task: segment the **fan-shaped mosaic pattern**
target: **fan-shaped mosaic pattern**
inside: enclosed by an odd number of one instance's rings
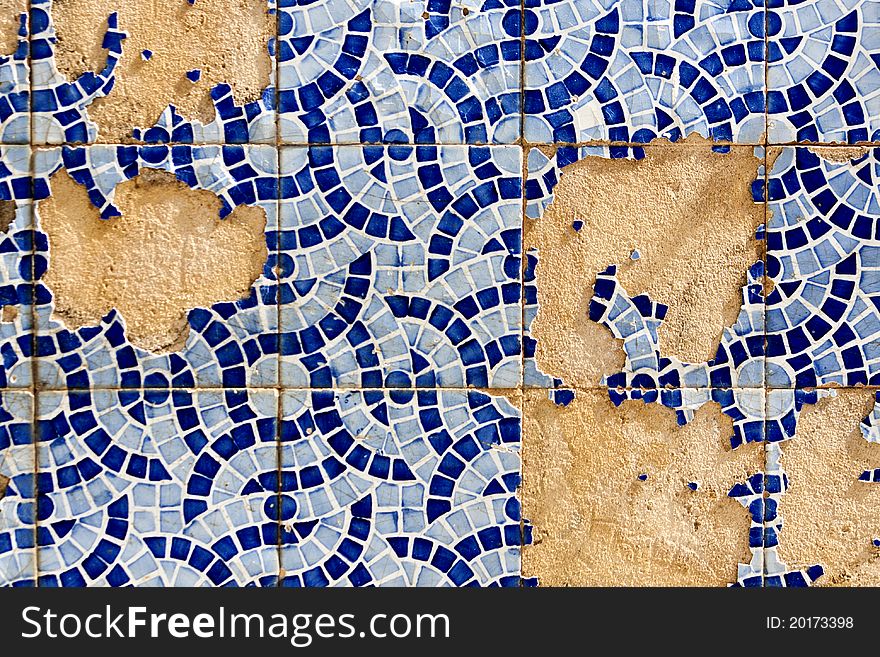
[[[707,362],[686,362],[664,354],[657,334],[668,308],[644,294],[631,296],[619,282],[616,262],[596,274],[588,320],[605,326],[622,345],[626,365],[600,382],[615,404],[636,399],[674,409],[681,425],[711,401],[734,421],[730,445],[765,444],[765,467],[728,491],[749,517],[751,562],[731,566],[731,585],[807,586],[824,574],[821,563],[788,567],[778,555],[788,477],[781,465],[779,443],[796,438],[799,412],[828,394],[822,387],[880,384],[880,245],[877,148],[829,158],[807,142],[880,142],[880,5],[874,0],[827,0],[761,3],[744,0],[528,0],[523,4],[500,0],[267,0],[278,29],[267,48],[275,70],[260,99],[237,105],[230,82],[212,89],[213,121],[189,120],[171,104],[152,125],[132,126],[132,144],[96,144],[101,126],[89,118],[89,105],[112,93],[127,34],[119,13],[106,16],[104,67],[68,80],[56,64],[52,0],[32,0],[20,20],[17,47],[0,60],[0,198],[13,214],[0,239],[0,306],[18,311],[0,321],[0,475],[9,480],[0,503],[0,583],[18,586],[205,585],[209,586],[530,585],[519,556],[532,535],[519,503],[522,389],[543,387],[562,406],[576,395],[556,373],[539,370],[531,327],[542,297],[535,276],[541,253],[523,253],[523,224],[543,216],[564,167],[592,154],[612,159],[645,157],[641,143],[699,133],[723,151],[726,143],[751,144],[766,166],[755,169],[753,202],[767,205],[768,223],[756,231],[767,252],[744,273],[739,313]],[[124,316],[114,309],[98,323],[71,330],[56,316],[54,294],[41,278],[52,264],[48,235],[41,229],[40,202],[53,194],[53,175],[63,169],[81,186],[104,221],[118,218],[115,189],[147,169],[159,169],[220,199],[221,219],[243,204],[265,210],[268,259],[246,297],[189,310],[186,346],[170,355],[147,352],[128,341]],[[875,410],[862,424],[864,439],[877,443]],[[864,486],[880,481],[880,462],[860,476]]]

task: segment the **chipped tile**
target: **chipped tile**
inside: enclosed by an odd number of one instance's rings
[[[754,551],[760,561],[761,544],[750,550],[750,512],[734,499],[735,486],[763,470],[763,449],[754,443],[730,449],[733,421],[714,403],[700,408],[685,426],[679,427],[674,412],[632,400],[615,409],[605,390],[578,390],[572,402],[563,408],[553,403],[544,391],[527,391],[523,408],[524,515],[533,528],[533,544],[524,548],[523,574],[549,586],[723,586],[737,582],[737,563],[751,564]]]

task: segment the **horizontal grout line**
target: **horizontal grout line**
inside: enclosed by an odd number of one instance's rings
[[[779,391],[804,391],[808,392],[824,390],[839,391],[855,390],[880,391],[880,384],[860,386],[814,386],[810,387],[762,386],[687,386],[652,388],[610,388],[602,385],[588,386],[581,385],[561,386],[557,388],[533,386],[507,387],[455,387],[441,386],[419,387],[381,387],[343,386],[321,387],[297,386],[203,386],[175,387],[149,387],[93,386],[80,388],[19,386],[0,388],[0,393],[22,393],[26,392],[34,394],[99,391],[110,392],[172,391],[205,391],[302,392],[321,391],[344,392],[412,392],[427,391],[472,392],[495,393],[573,391],[589,392],[593,391],[640,392],[644,393],[668,391],[694,390]]]
[[[427,146],[431,147],[458,146],[498,148],[520,147],[524,149],[541,148],[621,147],[637,148],[650,146],[702,148],[715,146],[734,147],[753,147],[816,146],[836,148],[880,148],[880,142],[862,142],[850,143],[801,141],[779,142],[742,142],[705,140],[700,142],[689,142],[684,139],[672,142],[668,141],[663,138],[658,138],[649,142],[596,140],[579,142],[533,142],[521,141],[506,143],[476,143],[460,142],[396,143],[344,142],[321,143],[305,142],[250,142],[246,143],[208,142],[189,143],[181,142],[156,143],[134,142],[130,143],[120,142],[67,143],[59,144],[0,143],[1,148],[29,148],[35,151],[48,151],[66,148],[94,148],[183,146],[198,147],[237,147],[282,150],[286,148],[337,147],[379,147],[383,148]]]
[[[27,393],[36,394],[82,392],[101,392],[190,391],[194,392],[203,391],[218,392],[233,391],[274,392],[303,392],[320,391],[343,392],[408,392],[431,391],[503,393],[517,392],[523,390],[550,390],[541,388],[447,387],[333,387],[240,386],[237,387],[207,386],[177,387],[132,387],[96,386],[80,388],[47,388],[28,386],[8,387],[0,389],[0,393]]]

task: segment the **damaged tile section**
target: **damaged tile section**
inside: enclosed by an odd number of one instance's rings
[[[749,561],[749,513],[727,494],[735,483],[762,469],[764,453],[754,445],[731,451],[728,444],[732,423],[713,403],[704,406],[687,426],[678,428],[674,413],[658,406],[628,401],[616,410],[603,390],[578,391],[576,398],[565,408],[555,406],[544,392],[530,391],[524,402],[524,466],[523,489],[524,517],[534,526],[534,545],[524,547],[524,576],[538,578],[541,585],[655,586],[666,585],[724,585],[737,581],[737,563]]]
[[[0,231],[6,232],[14,221],[16,216],[16,205],[15,201],[9,200],[0,200]]]
[[[89,116],[99,127],[99,141],[107,143],[127,140],[133,128],[152,126],[170,103],[184,116],[207,123],[215,117],[210,91],[219,82],[231,85],[236,102],[240,104],[258,99],[269,84],[273,65],[269,52],[269,41],[276,32],[276,17],[269,13],[266,0],[170,0],[166,2],[119,2],[115,0],[55,0],[52,11],[57,34],[56,63],[59,69],[71,81],[85,71],[98,71],[103,67],[106,54],[100,47],[109,14],[117,11],[120,28],[128,34],[112,92],[106,97],[95,101],[89,110]],[[201,72],[195,82],[190,74],[196,70]]]
[[[808,146],[807,150],[817,156],[827,161],[836,163],[845,164],[853,160],[857,160],[868,153],[868,149],[861,147]]]
[[[190,309],[245,297],[254,281],[260,276],[268,255],[265,238],[266,216],[264,209],[241,206],[225,219],[219,219],[220,199],[209,191],[194,191],[170,173],[142,168],[141,175],[116,187],[115,202],[122,216],[102,221],[85,188],[74,182],[64,170],[52,178],[52,196],[37,206],[42,230],[48,235],[51,253],[49,268],[42,281],[53,291],[56,315],[70,328],[96,324],[114,307],[125,319],[129,341],[153,352],[180,350],[188,336],[186,314]]]
[[[698,136],[681,143],[656,141],[646,146],[644,159],[612,159],[589,156],[565,168],[554,193],[554,199],[541,218],[526,227],[526,249],[538,248],[537,284],[540,310],[531,330],[537,341],[537,361],[542,370],[578,388],[600,385],[602,375],[621,369],[624,354],[605,330],[587,321],[596,274],[616,263],[620,279],[630,296],[644,293],[670,308],[659,330],[662,353],[686,361],[704,361],[714,357],[723,328],[735,323],[742,304],[741,290],[749,267],[761,258],[761,243],[755,239],[755,231],[764,220],[763,206],[753,201],[752,186],[762,164],[751,147],[732,147],[728,153],[717,153]]]
[[[789,488],[781,499],[780,510],[785,529],[780,534],[779,553],[787,563],[798,565],[820,563],[826,572],[815,584],[827,586],[880,586],[880,547],[873,542],[880,541],[880,484],[858,480],[863,471],[880,467],[880,446],[867,441],[859,426],[874,407],[874,390],[836,390],[836,396],[822,398],[816,405],[804,407],[799,420],[797,438],[782,443],[782,464],[788,476]]]
[[[21,22],[20,18],[22,14],[27,12],[28,0],[0,0],[0,54],[9,54],[15,51],[17,47]]]

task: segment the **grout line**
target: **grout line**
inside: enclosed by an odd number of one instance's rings
[[[457,147],[494,148],[519,146],[526,150],[539,147],[562,148],[617,147],[642,148],[647,146],[703,148],[708,146],[715,147],[752,147],[759,146],[784,147],[863,148],[880,148],[880,142],[857,142],[851,143],[812,141],[782,141],[776,142],[765,139],[759,142],[739,142],[707,139],[704,143],[684,142],[685,138],[700,133],[692,132],[679,140],[671,142],[662,137],[646,142],[597,140],[578,142],[529,142],[523,139],[514,142],[494,143],[442,142],[411,143],[345,142],[319,143],[315,142],[250,142],[240,143],[218,142],[166,142],[158,143],[136,142],[110,142],[42,144],[38,143],[2,143],[3,146],[29,146],[38,152],[66,148],[81,149],[131,147],[215,147],[271,148],[275,149],[320,148],[380,148]],[[765,132],[769,121],[765,108]],[[276,122],[280,121],[281,114],[276,111]]]
[[[118,392],[181,391],[211,393],[246,390],[259,393],[264,392],[325,392],[329,391],[341,393],[350,392],[417,392],[426,391],[449,392],[509,393],[519,391],[524,393],[559,390],[592,391],[609,391],[608,386],[599,384],[593,385],[565,385],[558,388],[534,386],[496,387],[437,386],[423,387],[397,387],[331,386],[327,387],[287,386],[279,384],[275,385],[250,386],[246,385],[238,386],[147,387],[95,386],[84,388],[49,387],[33,386],[1,388],[0,392],[16,393],[33,392],[35,388],[40,394],[66,394],[96,392]],[[688,386],[649,388],[628,387],[612,388],[616,391],[638,391],[642,392],[684,390],[757,390],[764,389],[768,391],[813,391],[818,390],[841,391],[851,390],[880,391],[880,384],[843,386],[833,385],[804,387],[740,386]]]
[[[767,274],[767,235],[769,227],[770,214],[769,207],[769,179],[770,175],[769,166],[770,135],[769,100],[769,10],[767,6],[767,0],[764,0],[764,81],[764,118],[763,153],[764,169],[763,173],[764,187],[762,191],[764,216],[764,238],[762,251],[763,255],[764,269],[762,273],[762,300],[763,366],[762,378],[764,416],[762,420],[762,430],[763,474],[766,487],[766,474],[768,467],[767,444],[766,437],[767,433],[768,399],[767,373],[768,369],[767,356],[766,294],[769,287],[769,280]],[[762,526],[761,569],[761,587],[765,587],[766,555],[767,548],[765,543],[766,529],[766,519],[762,509]]]
[[[274,279],[276,300],[276,353],[275,357],[276,367],[276,416],[275,429],[276,451],[276,483],[277,487],[276,502],[277,523],[276,534],[276,543],[277,575],[275,586],[280,588],[282,584],[283,562],[283,525],[280,515],[282,487],[283,454],[281,436],[283,409],[281,353],[281,306],[280,281],[278,275],[281,252],[280,239],[282,218],[280,197],[282,166],[282,136],[280,106],[280,44],[281,32],[280,23],[281,11],[280,2],[275,2],[275,39],[274,46],[275,52],[274,63],[275,69],[274,92],[275,142],[274,146],[276,162],[276,187],[275,194],[277,201],[274,205],[276,214]]]
[[[30,315],[31,379],[29,387],[31,398],[31,438],[33,442],[33,478],[32,487],[33,493],[34,553],[33,557],[34,579],[34,587],[38,589],[40,576],[39,521],[37,510],[39,499],[39,442],[36,430],[39,413],[38,367],[37,350],[37,329],[35,265],[36,251],[36,203],[34,199],[34,181],[36,177],[34,122],[33,104],[34,86],[32,71],[32,32],[31,28],[32,4],[31,0],[26,1],[27,58],[28,92],[28,163],[30,178],[29,183],[30,191],[29,213],[31,242],[30,249],[30,306],[28,311]]]
[[[525,340],[526,336],[525,321],[525,269],[527,262],[527,255],[525,241],[525,226],[527,206],[526,188],[528,180],[528,149],[525,144],[525,120],[526,64],[525,55],[526,49],[525,26],[525,0],[520,0],[520,65],[519,78],[520,128],[521,184],[520,222],[520,265],[519,269],[520,299],[520,371],[519,401],[520,421],[520,451],[519,468],[520,482],[515,495],[520,501],[520,515],[519,526],[520,532],[519,567],[519,587],[523,587],[523,555],[526,543],[525,518],[522,505],[522,492],[525,473],[522,457],[522,450],[524,446],[523,420],[524,416],[524,403],[522,391],[525,387]]]

